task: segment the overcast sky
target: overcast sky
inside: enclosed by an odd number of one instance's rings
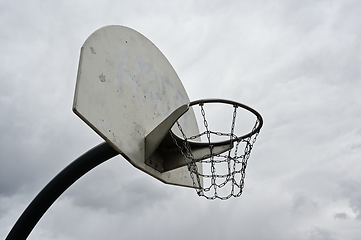
[[[73,160],[103,140],[72,113],[72,106],[80,49],[87,37],[99,28],[108,25],[123,25],[135,29],[151,40],[164,54],[176,70],[192,100],[203,98],[228,98],[248,105],[259,111],[264,119],[264,125],[249,161],[243,196],[225,201],[211,201],[198,197],[194,190],[163,184],[131,166],[124,158],[118,156],[93,170],[70,187],[53,205],[35,227],[29,239],[51,240],[90,239],[236,239],[317,239],[328,240],[359,239],[361,235],[361,50],[361,2],[356,0],[330,1],[260,1],[136,1],[51,1],[33,0],[29,1],[1,1],[0,9],[0,239],[4,238],[25,208],[42,188],[60,171]]]

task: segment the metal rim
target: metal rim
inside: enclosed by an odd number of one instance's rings
[[[189,107],[191,107],[197,105],[208,103],[222,103],[235,106],[236,107],[240,107],[247,110],[252,113],[256,116],[259,122],[257,126],[250,132],[246,134],[236,138],[232,140],[227,140],[216,142],[212,142],[211,144],[215,146],[225,145],[227,144],[231,144],[234,142],[238,142],[251,136],[259,132],[263,125],[263,119],[261,115],[257,111],[252,108],[248,106],[231,100],[221,99],[202,99],[194,101],[193,101],[189,103]],[[187,140],[188,143],[195,146],[208,146],[209,144],[210,143],[204,142],[200,142],[189,140]],[[178,139],[183,141],[185,140],[172,132],[174,136],[178,138]]]

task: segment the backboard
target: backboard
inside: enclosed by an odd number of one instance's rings
[[[180,80],[172,66],[158,48],[143,35],[129,28],[121,26],[107,26],[95,31],[84,43],[81,50],[73,108],[74,112],[87,124],[93,129],[109,144],[121,154],[132,164],[141,170],[166,183],[190,187],[194,186],[186,166],[168,171],[163,171],[156,166],[150,167],[153,162],[162,163],[167,156],[155,150],[167,135],[170,128],[179,117],[186,112],[181,121],[187,134],[194,135],[199,132],[193,109],[188,111],[190,100]]]

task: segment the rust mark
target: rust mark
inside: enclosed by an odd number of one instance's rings
[[[93,47],[90,47],[90,49],[92,53],[92,54],[96,54],[96,52]]]
[[[105,76],[102,72],[101,75],[100,74],[99,78],[101,82],[105,82],[106,78],[105,80]]]

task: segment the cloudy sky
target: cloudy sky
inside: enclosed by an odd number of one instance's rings
[[[72,106],[80,49],[87,37],[99,28],[108,25],[125,25],[138,31],[155,43],[173,65],[188,92],[190,99],[211,98],[228,98],[251,106],[262,114],[265,123],[248,164],[245,188],[242,196],[225,201],[211,201],[198,197],[193,189],[165,185],[134,168],[120,155],[93,170],[70,187],[53,205],[35,227],[28,239],[70,240],[75,239],[234,239],[322,239],[326,240],[359,239],[361,231],[361,100],[359,92],[361,88],[361,2],[356,0],[332,1],[285,1],[215,1],[137,1],[51,1],[33,0],[29,1],[1,1],[0,9],[0,125],[0,239],[4,238],[25,208],[42,188],[60,171],[73,160],[94,146],[102,142],[101,138],[72,113]]]

